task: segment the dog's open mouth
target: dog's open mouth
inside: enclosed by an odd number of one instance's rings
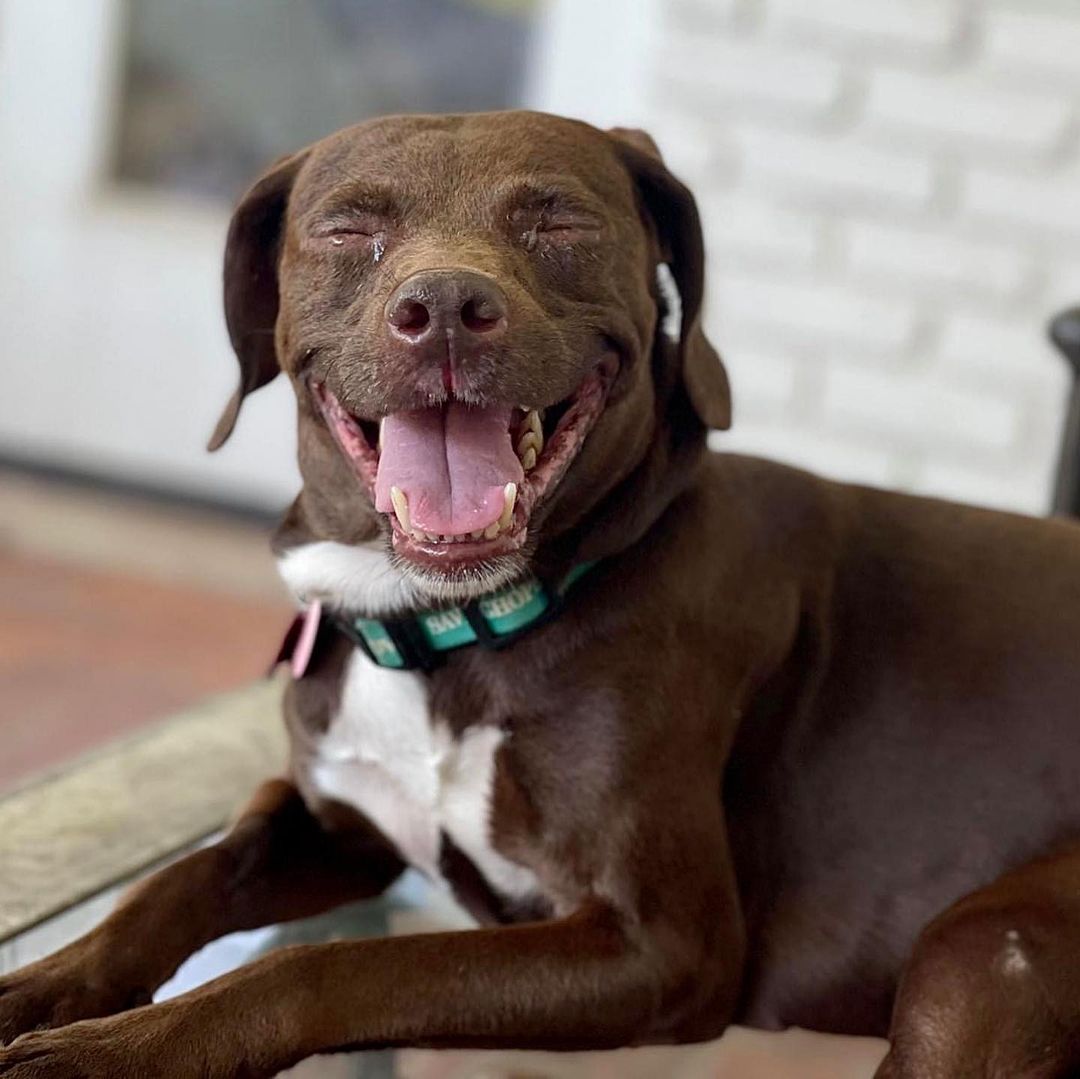
[[[476,406],[453,400],[438,406],[392,413],[375,422],[354,417],[321,382],[313,385],[314,397],[330,429],[380,513],[391,523],[393,547],[400,556],[435,567],[450,569],[516,551],[525,544],[531,514],[562,478],[602,411],[617,364],[616,356],[608,353],[570,397],[547,409],[498,405]]]

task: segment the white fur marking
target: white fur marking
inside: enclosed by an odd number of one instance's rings
[[[278,558],[278,571],[294,595],[302,604],[317,599],[334,610],[346,610],[376,616],[443,603],[461,603],[507,584],[522,571],[522,563],[517,555],[502,556],[480,570],[455,581],[401,569],[391,558],[383,541],[377,540],[363,544],[348,545],[330,541],[319,541],[291,548]]]
[[[431,721],[426,683],[419,674],[379,668],[357,649],[348,662],[339,710],[319,745],[311,776],[320,792],[357,808],[376,824],[411,864],[437,879],[441,834],[444,830],[498,892],[518,898],[536,891],[536,881],[532,872],[507,860],[492,847],[489,836],[491,791],[496,751],[505,734],[494,727],[473,727],[455,740],[444,723]]]
[[[390,561],[382,540],[360,545],[348,545],[330,541],[319,541],[289,549],[278,560],[279,572],[292,593],[302,604],[318,599],[334,609],[359,611],[375,616],[414,607],[421,601],[414,586]]]
[[[1009,930],[1006,934],[1006,943],[1002,950],[1000,957],[1000,966],[1002,971],[1006,976],[1017,977],[1025,975],[1030,971],[1030,963],[1020,942],[1020,934],[1014,930]]]
[[[665,263],[658,263],[656,271],[657,286],[666,307],[661,324],[661,332],[673,342],[679,342],[681,335],[682,305],[680,292],[669,265]]]

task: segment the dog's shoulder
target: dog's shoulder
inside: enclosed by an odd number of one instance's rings
[[[727,587],[736,580],[740,590],[825,573],[837,558],[858,508],[854,489],[803,470],[761,458],[730,453],[710,453],[704,463],[700,478],[679,502],[672,543],[680,549],[675,560],[694,564],[699,581],[717,580]]]

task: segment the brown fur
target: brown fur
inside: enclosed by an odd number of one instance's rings
[[[491,815],[494,845],[538,875],[541,905],[515,909],[497,897],[459,852],[447,850],[443,865],[465,901],[491,924],[473,932],[301,947],[274,955],[174,1002],[131,1010],[197,946],[229,930],[298,916],[383,889],[403,867],[383,837],[351,811],[320,799],[308,778],[307,736],[324,728],[337,704],[347,644],[329,640],[285,705],[294,748],[290,779],[267,785],[225,840],[141,884],[92,936],[0,983],[0,1041],[44,1025],[0,1053],[0,1076],[265,1076],[313,1052],[388,1045],[590,1047],[713,1037],[731,1022],[892,1035],[882,1079],[1067,1076],[1080,1070],[1080,876],[1077,709],[1080,698],[1080,531],[1071,526],[831,483],[759,460],[704,454],[705,425],[726,426],[730,405],[723,371],[700,329],[702,238],[691,196],[664,168],[647,137],[531,114],[387,119],[347,130],[280,164],[256,184],[235,215],[227,256],[226,307],[242,380],[214,438],[226,438],[244,395],[284,370],[297,389],[304,488],[277,537],[279,549],[317,538],[352,543],[385,529],[312,406],[307,381],[316,374],[358,415],[374,417],[432,395],[428,372],[387,342],[381,313],[397,282],[417,268],[464,264],[497,276],[510,302],[499,354],[472,354],[465,374],[474,393],[546,404],[567,396],[603,342],[615,342],[623,364],[604,413],[567,476],[534,518],[528,557],[539,572],[556,574],[579,559],[603,557],[556,621],[499,653],[467,648],[430,676],[433,707],[456,730],[487,723],[512,731],[499,754]],[[601,223],[593,236],[540,256],[518,241],[534,215],[536,188],[558,188]],[[313,237],[321,215],[362,204],[387,230],[385,258],[328,254]],[[684,302],[680,347],[658,336],[653,268],[670,259]]]

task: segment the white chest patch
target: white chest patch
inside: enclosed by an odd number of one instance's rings
[[[427,684],[422,674],[380,668],[358,649],[351,654],[343,681],[340,709],[316,747],[311,776],[319,792],[360,810],[394,843],[405,860],[430,876],[438,877],[442,833],[448,835],[498,893],[520,899],[537,891],[534,874],[497,853],[490,841],[491,796],[496,752],[505,732],[492,727],[471,727],[458,737],[430,713]],[[292,549],[279,558],[279,572],[300,603],[318,599],[335,609],[390,613],[423,603],[414,586],[392,565],[381,543],[353,546],[323,540]]]
[[[507,860],[493,848],[490,839],[491,793],[496,751],[505,734],[494,727],[474,727],[455,739],[445,724],[430,716],[426,683],[420,674],[379,668],[357,649],[348,661],[340,709],[317,748],[312,775],[318,791],[361,810],[397,847],[403,858],[431,877],[438,878],[441,836],[444,831],[497,891],[510,898],[522,898],[537,890],[532,872]]]

